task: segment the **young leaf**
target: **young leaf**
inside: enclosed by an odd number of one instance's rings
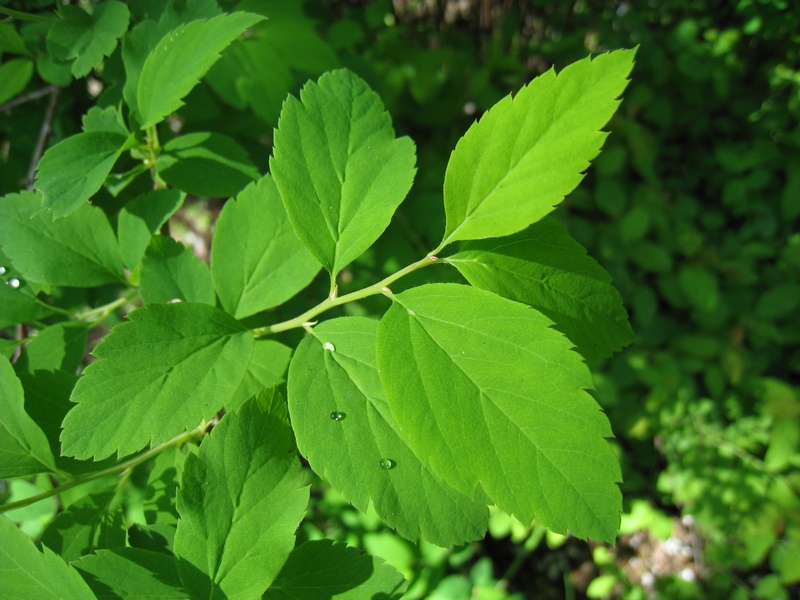
[[[44,433],[25,411],[24,404],[23,388],[8,359],[0,355],[0,478],[21,476],[38,473],[55,471],[55,461]]]
[[[174,598],[187,599],[192,597],[183,590],[174,557],[167,554],[136,548],[120,548],[112,550],[100,550],[93,554],[87,555],[72,563],[83,576],[98,598],[142,598],[161,599]]]
[[[66,415],[62,437],[62,454],[79,458],[103,458],[115,452],[121,457],[151,444],[158,444],[210,418],[232,398],[246,370],[253,347],[253,335],[230,316],[214,307],[203,304],[182,302],[171,304],[149,304],[130,313],[127,322],[115,327],[96,348],[93,354],[100,360],[88,366],[73,392],[71,400],[78,404]]]
[[[309,284],[319,270],[319,264],[298,239],[290,224],[276,186],[270,176],[265,176],[241,192],[236,200],[226,201],[216,225],[211,253],[211,271],[221,303],[227,312],[240,319],[281,304],[292,297]]]
[[[262,20],[263,16],[242,12],[222,15],[206,20],[193,21],[181,26],[164,36],[145,61],[138,81],[137,102],[142,130],[155,125],[183,105],[182,99],[198,84],[200,79],[219,57],[219,53],[248,28]]]
[[[241,384],[233,398],[225,407],[229,410],[236,410],[249,398],[265,389],[278,386],[283,383],[286,372],[292,352],[291,348],[271,339],[260,338],[255,341],[250,362]]]
[[[120,154],[129,147],[134,141],[132,136],[127,138],[117,133],[102,131],[92,131],[77,134],[65,139],[48,149],[37,165],[35,188],[42,193],[42,206],[52,211],[52,217],[65,217],[79,208],[101,188]]]
[[[118,216],[117,236],[119,241],[120,250],[125,266],[132,271],[138,266],[150,242],[151,236],[157,233],[165,222],[176,212],[183,202],[186,195],[177,190],[157,190],[136,198],[123,207]]]
[[[87,324],[67,321],[53,325],[42,330],[26,345],[24,351],[15,364],[15,368],[18,372],[23,370],[32,373],[38,370],[52,371],[61,370],[72,373],[76,373],[86,350],[87,336],[89,328]]]
[[[166,183],[187,193],[203,197],[230,197],[235,195],[251,182],[259,178],[259,172],[250,160],[245,150],[230,137],[216,133],[197,132],[177,137],[165,144],[157,163],[158,173]]]
[[[446,259],[447,263],[454,265],[473,286],[490,291],[512,300],[530,305],[554,321],[556,327],[570,339],[585,358],[590,359],[608,356],[633,341],[634,337],[620,294],[611,284],[611,278],[605,270],[586,254],[586,250],[568,234],[565,228],[555,219],[547,217],[527,229],[510,237],[466,242],[457,253]]]
[[[130,15],[127,5],[113,0],[109,0],[98,4],[91,15],[79,8],[71,6],[62,6],[61,11],[66,17],[55,22],[48,31],[47,40],[48,50],[54,58],[64,61],[74,60],[71,71],[75,77],[79,78],[89,74],[94,67],[99,66],[104,57],[111,55],[117,45],[117,39],[124,35],[128,28]]]
[[[0,199],[0,245],[15,267],[27,280],[54,285],[78,287],[93,287],[107,283],[124,281],[122,261],[114,234],[104,213],[99,208],[84,205],[67,218],[53,221],[51,216],[42,212],[40,208],[40,196],[29,192],[5,196]]]
[[[470,496],[480,487],[498,507],[529,523],[534,517],[553,531],[614,542],[621,513],[620,472],[617,459],[605,438],[612,435],[608,420],[586,390],[592,386],[590,373],[566,337],[550,328],[551,321],[535,310],[484,291],[456,284],[434,284],[410,289],[393,297],[393,305],[382,318],[378,331],[378,365],[391,410],[413,450],[439,477]]]
[[[375,346],[378,322],[367,318],[351,317],[326,321],[317,326],[300,344],[290,366],[288,385],[289,405],[298,446],[313,468],[359,509],[366,510],[371,501],[380,516],[400,533],[413,541],[420,537],[445,547],[479,539],[485,534],[488,517],[486,501],[474,501],[441,481],[415,454],[406,441],[386,402],[376,364]]]
[[[184,301],[204,303],[214,306],[216,299],[212,279],[208,267],[187,247],[170,237],[159,235],[153,236],[141,263],[140,288],[142,297],[147,303],[167,302],[177,299]]]
[[[415,146],[408,137],[396,139],[390,118],[379,98],[363,81],[350,71],[341,70],[323,74],[318,83],[310,82],[301,91],[300,100],[290,96],[285,102],[274,138],[275,147],[270,167],[293,227],[302,241],[333,276],[369,248],[387,227],[395,210],[409,192],[415,173]]]
[[[621,50],[581,60],[567,67],[557,76],[552,68],[520,90],[514,98],[507,96],[475,122],[458,143],[448,162],[444,186],[446,228],[443,244],[455,241],[499,237],[518,232],[548,214],[581,180],[592,159],[598,154],[607,134],[599,132],[615,111],[633,65],[634,50]]]
[[[260,595],[275,578],[295,544],[295,530],[304,516],[309,496],[289,425],[262,396],[246,402],[238,412],[228,412],[202,444],[198,455],[187,456],[178,497],[179,522],[174,545],[180,575],[185,587],[196,597],[254,598]]]
[[[95,596],[77,572],[57,555],[45,547],[39,552],[30,538],[6,517],[0,515],[0,573],[4,573],[0,580],[0,597],[12,599],[23,599],[34,598],[43,600],[68,598],[72,600],[96,600]]]
[[[23,91],[32,77],[34,64],[32,60],[25,58],[19,58],[7,61],[0,65],[0,103],[4,103]]]
[[[358,549],[341,544],[335,544],[328,539],[304,542],[293,550],[278,576],[262,598],[266,600],[317,600],[323,598],[335,598],[339,600],[359,600],[365,598],[379,598],[383,600],[400,600],[407,585],[402,575],[378,558],[360,553]]]
[[[41,542],[69,562],[100,548],[108,549],[126,546],[126,534],[122,501],[111,488],[107,491],[95,492],[76,501],[59,514],[48,526],[42,535]]]
[[[121,135],[127,138],[130,134],[126,124],[122,115],[118,112],[116,107],[111,106],[104,108],[96,106],[90,109],[82,118],[82,128],[85,133],[96,132],[103,132]]]

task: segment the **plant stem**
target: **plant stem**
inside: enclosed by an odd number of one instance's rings
[[[372,295],[383,293],[383,289],[387,287],[404,276],[412,272],[428,266],[439,260],[436,254],[444,246],[440,246],[423,258],[407,266],[393,274],[372,285],[339,297],[329,297],[318,305],[295,318],[272,325],[254,329],[253,333],[255,337],[261,337],[295,328],[302,327],[318,315],[334,307],[365,298]]]
[[[37,495],[26,498],[0,506],[0,514],[30,505],[91,481],[132,469],[149,460],[170,447],[180,445],[190,440],[203,430],[199,428],[192,431],[184,433],[129,460],[103,470],[85,475],[67,482],[62,485]]]
[[[11,9],[3,7],[0,7],[0,14],[4,14],[12,18],[21,20],[45,23],[49,23],[57,20],[57,17],[51,17],[40,15],[35,15]]]
[[[104,305],[78,313],[74,316],[77,320],[90,322],[93,325],[98,324],[110,315],[113,311],[134,299],[138,294],[138,290],[133,288],[116,300]],[[92,318],[96,315],[100,316],[96,318]]]

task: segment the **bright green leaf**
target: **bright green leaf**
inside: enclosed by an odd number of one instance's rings
[[[632,68],[635,50],[621,50],[578,61],[567,67],[557,76],[553,68],[536,78],[513,97],[507,96],[475,122],[458,143],[450,158],[445,176],[444,193],[446,216],[444,243],[463,240],[499,237],[518,232],[546,215],[578,185],[591,161],[598,154],[607,134],[599,132],[614,113],[619,103],[618,98],[627,85],[627,77]]]
[[[42,206],[51,210],[54,217],[63,217],[69,215],[82,206],[101,188],[119,156],[129,143],[127,138],[119,134],[101,131],[93,131],[77,134],[63,140],[49,149],[38,163],[35,187],[43,194]]]
[[[40,600],[61,600],[65,598],[72,600],[95,600],[95,596],[77,572],[62,559],[47,548],[39,552],[31,539],[7,518],[0,515],[0,572],[4,574],[0,579],[0,597],[10,600],[29,600],[33,598]]]
[[[71,6],[62,6],[61,11],[66,17],[57,21],[50,27],[47,37],[48,50],[54,58],[65,61],[73,60],[72,73],[77,78],[87,75],[102,62],[103,58],[111,55],[117,45],[117,39],[123,36],[128,28],[130,14],[126,4],[112,0],[99,3],[91,15],[79,8]]]
[[[333,276],[369,248],[387,227],[395,210],[409,192],[415,173],[415,146],[408,137],[396,139],[390,118],[379,98],[363,81],[350,71],[341,70],[323,74],[318,83],[310,82],[301,91],[300,100],[290,96],[285,102],[274,138],[275,147],[270,167],[293,227],[302,241]]]
[[[62,438],[63,454],[80,458],[103,458],[115,452],[122,457],[146,446],[161,443],[186,430],[198,426],[203,419],[208,420],[233,397],[247,368],[253,345],[252,334],[226,313],[204,304],[182,302],[171,304],[149,304],[130,313],[127,322],[115,327],[92,352],[99,360],[89,365],[73,391],[72,401],[78,403],[65,417]]]
[[[359,600],[366,598],[379,598],[383,600],[393,600],[401,598],[406,586],[403,576],[379,558],[361,553],[358,549],[341,544],[334,544],[330,539],[305,542],[294,549],[277,578],[263,596],[263,600],[318,600],[322,599]]]
[[[13,98],[23,91],[32,77],[34,64],[32,60],[24,58],[10,60],[0,65],[0,103],[3,103]]]
[[[261,338],[255,341],[252,356],[246,372],[241,384],[234,397],[227,405],[227,410],[235,410],[251,397],[265,389],[278,386],[284,382],[287,369],[291,355],[292,349],[274,340]]]
[[[123,117],[118,111],[116,107],[110,106],[103,108],[94,105],[82,118],[82,128],[85,133],[96,132],[103,132],[120,135],[126,138],[130,135]]]
[[[138,83],[137,102],[142,130],[155,125],[183,105],[182,99],[194,88],[202,77],[219,57],[219,53],[248,28],[265,18],[261,16],[243,12],[222,15],[206,20],[192,21],[173,30],[161,39],[144,63]]]
[[[445,260],[454,265],[473,286],[493,292],[507,298],[532,306],[554,321],[555,325],[576,345],[579,352],[588,360],[608,355],[633,341],[633,334],[619,293],[611,284],[611,278],[605,270],[586,254],[586,250],[568,234],[564,227],[554,219],[546,218],[521,232],[510,237],[466,242],[460,251]]]
[[[197,302],[214,305],[216,300],[213,283],[208,266],[195,255],[190,248],[168,236],[153,236],[141,262],[140,281],[140,289],[142,297],[147,303],[168,302],[175,300]]]
[[[72,561],[99,548],[109,549],[126,546],[125,520],[121,498],[115,497],[115,493],[112,489],[108,491],[95,492],[76,501],[59,514],[46,528],[41,538],[42,543],[68,561]]]
[[[99,598],[146,598],[150,599],[187,598],[192,597],[182,589],[175,559],[167,554],[135,548],[120,548],[113,550],[100,550],[72,563],[83,574],[88,584]]]
[[[55,463],[45,434],[25,411],[23,389],[8,359],[0,355],[0,477],[17,477],[37,473],[55,471]]]
[[[393,415],[414,451],[440,477],[464,494],[475,495],[480,487],[498,507],[527,523],[535,518],[553,531],[610,542],[615,539],[622,506],[619,488],[620,470],[614,453],[605,438],[612,436],[608,420],[586,390],[592,386],[591,376],[579,354],[572,351],[570,341],[550,327],[552,322],[536,310],[481,290],[454,284],[431,284],[399,293],[379,324],[377,345],[380,374]]]
[[[38,370],[54,371],[59,370],[76,373],[85,353],[89,326],[84,323],[67,321],[53,325],[42,330],[26,345],[15,366],[16,371],[24,370],[33,373]]]
[[[357,508],[366,511],[371,501],[380,516],[400,533],[413,541],[420,537],[442,546],[477,540],[485,534],[488,517],[485,498],[474,501],[445,484],[422,463],[406,441],[385,399],[376,363],[375,347],[378,322],[367,318],[351,317],[326,321],[315,327],[299,346],[290,366],[288,386],[289,406],[299,449],[317,473],[324,477]]]
[[[82,206],[69,217],[53,221],[52,217],[41,209],[39,195],[28,192],[0,197],[0,245],[15,267],[27,280],[54,285],[81,287],[93,287],[107,283],[125,281],[122,274],[124,269],[114,234],[103,211],[98,208],[86,205]]]
[[[166,143],[157,163],[158,173],[165,182],[171,186],[200,197],[230,197],[235,195],[252,181],[258,179],[260,175],[243,148],[230,137],[216,133],[197,132],[178,137]]]
[[[120,250],[125,266],[132,271],[138,266],[150,242],[151,236],[157,233],[165,222],[176,212],[183,202],[185,195],[177,190],[157,190],[136,198],[127,204],[120,212],[118,216],[117,236],[119,241]]]
[[[298,239],[290,224],[276,187],[270,176],[266,176],[241,192],[237,198],[226,203],[216,224],[211,254],[211,271],[222,306],[237,318],[243,318],[283,303],[309,284],[319,270],[319,264]]]
[[[227,413],[201,445],[199,454],[187,456],[178,497],[179,520],[174,548],[182,581],[194,597],[256,598],[263,592],[278,574],[295,544],[295,531],[305,513],[309,495],[288,423],[260,396],[245,403],[239,411]]]

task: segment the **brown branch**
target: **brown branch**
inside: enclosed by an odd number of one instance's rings
[[[55,116],[55,112],[60,94],[60,88],[53,86],[50,91],[51,97],[42,123],[26,177],[26,187],[29,191],[33,189],[36,168],[41,157],[44,153],[46,142],[52,130],[52,123]]]

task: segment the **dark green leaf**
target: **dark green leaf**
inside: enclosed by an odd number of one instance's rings
[[[579,355],[571,350],[570,340],[551,328],[552,322],[534,309],[481,290],[454,284],[431,284],[399,293],[379,325],[377,346],[380,374],[394,418],[417,455],[441,478],[464,494],[475,495],[481,488],[498,507],[528,523],[535,518],[554,531],[611,542],[616,538],[622,504],[617,482],[621,479],[617,458],[605,438],[612,435],[608,420],[586,390],[592,386],[591,375]]]
[[[113,550],[100,550],[94,554],[83,557],[73,563],[99,598],[142,598],[153,599],[176,598],[190,598],[191,596],[182,589],[175,559],[166,554],[135,548],[120,548]]]
[[[8,519],[0,515],[0,571],[3,575],[0,579],[0,597],[11,599],[64,600],[95,600],[95,596],[77,572],[58,556],[45,547],[42,553],[38,551],[30,538]]]
[[[288,385],[290,411],[299,449],[317,473],[326,478],[347,500],[365,512],[371,502],[380,516],[400,533],[413,540],[422,537],[428,541],[444,546],[480,539],[486,532],[488,513],[485,498],[474,501],[441,481],[414,453],[392,415],[384,395],[376,363],[375,348],[378,322],[367,318],[351,317],[326,321],[315,327],[299,346],[291,364]]]
[[[128,539],[131,547],[164,553],[172,556],[172,551],[176,527],[173,525],[155,523],[150,525],[134,524],[128,531]]]
[[[148,477],[146,489],[146,495],[143,502],[143,509],[146,520],[151,524],[176,524],[179,516],[175,507],[175,499],[186,455],[179,447],[174,446],[158,454],[154,462],[153,467]]]
[[[125,281],[122,274],[124,269],[114,234],[105,215],[100,209],[85,204],[68,217],[54,221],[51,216],[40,210],[40,196],[29,192],[23,192],[0,198],[0,245],[15,267],[27,280],[46,284],[79,287],[94,287],[105,283]]]
[[[275,146],[270,168],[292,224],[300,239],[333,276],[369,248],[388,225],[395,210],[409,192],[415,173],[415,146],[409,138],[396,139],[390,118],[379,98],[363,81],[350,71],[341,70],[323,74],[318,83],[310,82],[301,91],[300,100],[290,96],[285,102],[274,138]]]
[[[320,268],[318,263],[298,239],[290,224],[276,187],[270,176],[266,176],[241,192],[236,200],[227,201],[216,224],[211,255],[211,271],[222,306],[237,318],[243,318],[283,303],[309,284]]]
[[[121,254],[126,267],[132,271],[138,266],[150,242],[151,236],[158,233],[163,224],[179,209],[186,195],[176,190],[157,190],[136,198],[127,204],[119,213],[117,232]]]
[[[179,520],[174,548],[183,585],[196,597],[210,598],[220,594],[227,598],[253,598],[259,596],[275,578],[294,546],[296,528],[304,516],[309,494],[288,423],[259,396],[244,404],[238,412],[228,412],[201,445],[199,454],[187,456],[178,497]]]
[[[72,401],[78,403],[65,418],[61,453],[79,458],[103,458],[115,452],[120,456],[130,454],[149,444],[158,444],[209,419],[233,397],[247,368],[253,345],[252,334],[226,313],[208,305],[182,302],[171,304],[150,304],[128,314],[129,321],[114,328],[92,352],[99,360],[89,365],[73,391]]]
[[[23,284],[17,287],[8,284],[7,281],[20,278],[9,277],[5,282],[0,279],[0,329],[20,323],[29,323],[40,319],[52,314],[50,310],[35,301],[35,297],[29,288]]]
[[[216,300],[212,278],[207,265],[198,259],[191,249],[170,237],[158,235],[153,237],[141,262],[140,287],[142,298],[148,303],[168,302],[176,300],[204,303],[214,306]]]
[[[567,233],[563,226],[554,219],[546,218],[525,230],[510,237],[468,242],[462,245],[461,251],[446,259],[449,264],[453,264],[472,285],[532,306],[554,321],[556,327],[570,339],[585,358],[590,359],[607,356],[631,342],[634,337],[620,295],[611,284],[611,278],[605,270],[586,254],[586,250]]]
[[[383,600],[400,599],[407,585],[402,575],[378,558],[360,553],[357,549],[327,540],[305,542],[294,549],[277,578],[263,596],[264,600],[358,600],[366,598],[379,598]]]
[[[32,60],[24,58],[10,60],[0,65],[0,103],[10,100],[23,91],[32,77],[34,64]]]
[[[25,370],[32,373],[38,370],[54,371],[61,370],[72,373],[76,373],[85,353],[88,333],[89,328],[87,324],[76,322],[64,322],[43,329],[26,345],[15,366],[16,371]]]
[[[1,23],[0,26],[0,52],[6,53],[23,54],[27,55],[29,53],[24,41],[17,32],[12,24]]]

